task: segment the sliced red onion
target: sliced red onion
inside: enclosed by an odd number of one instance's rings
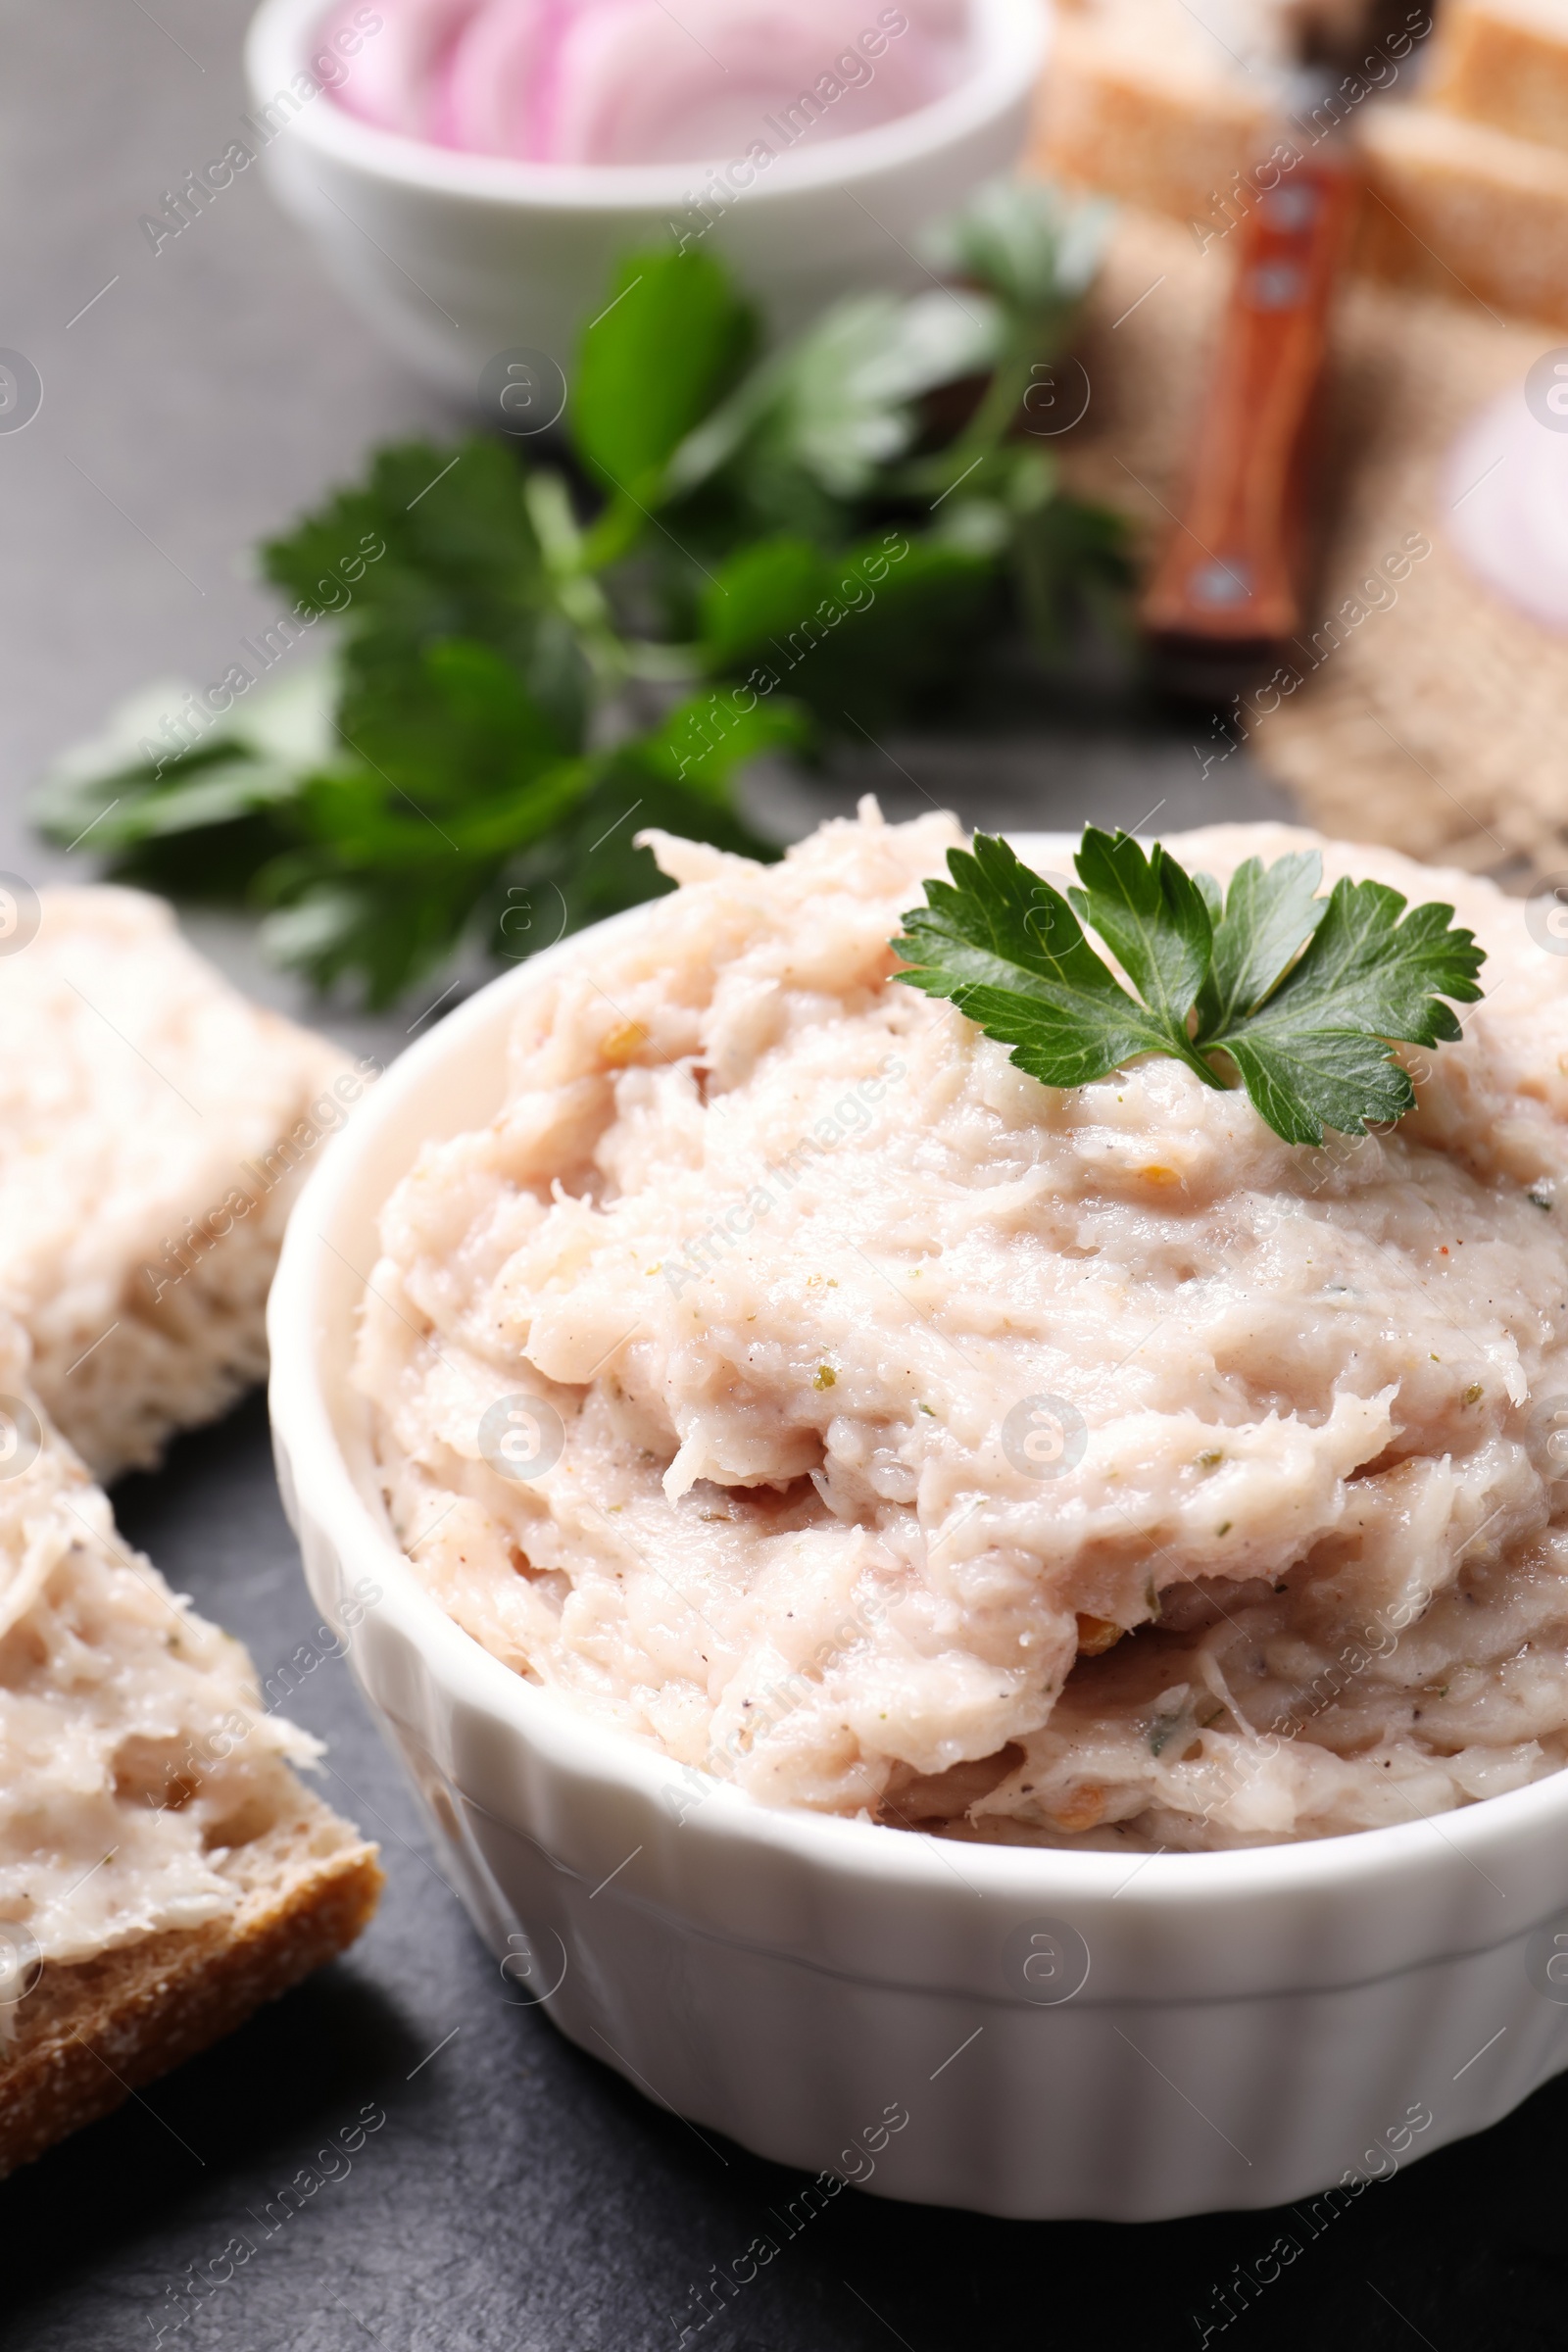
[[[654,0],[384,0],[382,30],[365,44],[340,100],[367,121],[463,150],[566,164],[698,163],[744,155],[758,143],[777,154],[798,143],[872,127],[929,103],[959,79],[964,65],[965,0],[905,0],[899,8],[878,8],[869,0],[682,0],[677,12]]]
[[[370,123],[416,138],[432,138],[438,98],[451,45],[474,10],[474,0],[376,0],[381,27],[371,35],[355,34],[358,50],[345,82],[331,93],[335,101]],[[351,29],[359,0],[346,0],[323,21],[322,33],[328,40],[338,28]]]

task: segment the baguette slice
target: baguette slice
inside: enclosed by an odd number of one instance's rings
[[[56,1423],[100,1478],[156,1461],[171,1433],[214,1418],[266,1372],[265,1304],[288,1207],[325,1136],[343,1122],[366,1081],[330,1044],[249,1003],[183,942],[165,904],[138,892],[110,887],[44,891],[0,939],[0,1299],[32,1338],[34,1384]]]
[[[265,1709],[250,1659],[119,1542],[108,1503],[27,1388],[25,1335],[0,1318],[0,2175],[16,2167],[209,2043],[352,1941],[372,1914],[381,1882],[375,1851],[303,1786],[290,1766],[315,1756],[318,1743]]]
[[[1152,9],[1137,29],[1109,10],[1061,16],[1038,102],[1031,166],[1044,174],[1106,192],[1126,202],[1222,232],[1226,225],[1225,200],[1269,145],[1269,104],[1240,72],[1220,71],[1212,57],[1193,48],[1189,24],[1172,5],[1161,36]]]
[[[1428,94],[1433,105],[1529,141],[1568,150],[1568,17],[1559,0],[1446,0],[1437,67]]]
[[[1356,133],[1368,179],[1355,266],[1366,273],[1419,291],[1559,326],[1568,325],[1568,151],[1524,140],[1427,104],[1366,108]]]

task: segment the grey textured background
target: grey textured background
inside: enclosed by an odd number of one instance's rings
[[[357,1951],[211,2054],[0,2189],[0,2334],[30,2352],[147,2352],[160,2341],[199,2352],[306,2352],[364,2345],[389,2352],[675,2352],[674,2309],[796,2183],[732,2147],[716,2155],[521,2008],[466,1927],[396,1770],[367,1721],[340,1662],[305,1682],[293,1711],[329,1741],[327,1792],[382,1841],[391,1881],[382,1914]],[[137,221],[189,168],[223,148],[243,110],[236,0],[57,0],[47,9],[5,0],[0,108],[0,345],[23,350],[43,375],[44,408],[25,431],[0,436],[0,863],[40,880],[85,863],[40,850],[25,828],[24,792],[59,749],[97,728],[115,699],[158,676],[212,677],[270,610],[246,571],[246,549],[390,434],[454,422],[347,315],[252,170],[156,257]],[[1267,2215],[1133,2230],[1011,2225],[885,2205],[856,2193],[837,2202],[699,2342],[707,2352],[944,2352],[955,2346],[1197,2343],[1191,2313],[1275,2234]],[[1234,2331],[1259,2346],[1550,2347],[1564,2342],[1562,2094],[1555,2086],[1484,2141],[1432,2158],[1348,2212]],[[1187,729],[1114,715],[993,744],[895,745],[774,812],[797,823],[871,785],[901,813],[926,792],[989,822],[1134,821],[1163,800],[1162,824],[1272,810],[1274,798],[1235,760],[1224,796],[1200,782]],[[272,1670],[316,1623],[276,1497],[259,1399],[220,1428],[185,1441],[160,1476],[126,1481],[115,1497],[127,1533]],[[338,2178],[175,2329],[182,2268],[204,2262],[368,2106],[387,2118]],[[280,1004],[298,1000],[258,966],[243,927],[203,921],[199,936]],[[396,1048],[405,1017],[376,1025],[337,1019],[338,1034]]]

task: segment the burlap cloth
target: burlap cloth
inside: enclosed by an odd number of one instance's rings
[[[1520,888],[1530,872],[1568,868],[1568,638],[1549,633],[1471,577],[1448,539],[1444,462],[1460,427],[1493,396],[1514,386],[1556,338],[1553,329],[1495,321],[1480,308],[1348,280],[1338,301],[1324,428],[1320,564],[1308,603],[1309,628],[1337,612],[1414,532],[1431,541],[1432,555],[1413,564],[1390,608],[1369,612],[1275,710],[1242,717],[1252,759],[1295,793],[1306,820],[1328,832],[1489,871]],[[1222,241],[1201,255],[1189,228],[1130,209],[1119,216],[1080,346],[1092,396],[1083,421],[1055,442],[1070,486],[1128,513],[1150,550],[1173,527],[1195,413],[1228,285],[1232,259]],[[1195,724],[1195,764],[1222,747],[1201,718]]]

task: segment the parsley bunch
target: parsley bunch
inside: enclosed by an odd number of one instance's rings
[[[1321,858],[1315,851],[1243,862],[1224,893],[1208,874],[1190,874],[1157,843],[1148,855],[1133,837],[1088,827],[1074,860],[1081,886],[1062,894],[997,838],[977,834],[972,852],[949,852],[950,880],[926,882],[927,906],[910,910],[894,946],[908,966],[897,977],[930,996],[951,1000],[1028,1073],[1051,1087],[1079,1087],[1149,1052],[1171,1054],[1215,1089],[1240,1080],[1258,1114],[1288,1144],[1321,1144],[1325,1127],[1361,1135],[1372,1121],[1395,1121],[1414,1103],[1414,1090],[1389,1040],[1435,1046],[1462,1035],[1450,1004],[1478,1001],[1482,951],[1445,904],[1408,908],[1402,895],[1382,883],[1342,880],[1320,898]],[[1085,935],[1087,926],[1106,945],[1137,994],[1124,987]]]
[[[929,710],[1015,617],[1049,661],[1077,606],[1104,601],[1127,577],[1117,524],[1060,494],[1048,442],[1014,435],[1093,279],[1102,228],[1099,208],[1068,205],[1045,187],[994,187],[945,231],[939,261],[957,281],[909,299],[874,294],[842,302],[779,350],[760,351],[757,318],[717,259],[699,249],[631,255],[614,272],[572,368],[562,448],[472,438],[448,448],[417,442],[379,451],[364,477],[261,550],[264,574],[290,602],[275,625],[207,696],[154,688],[117,714],[106,737],[64,760],[42,793],[37,821],[53,840],[90,839],[114,873],[170,893],[261,905],[270,951],[323,988],[344,979],[383,1005],[473,939],[512,956],[666,887],[634,838],[648,824],[772,858],[734,796],[739,770],[764,751],[814,756],[828,734]],[[269,679],[279,638],[288,663]]]

